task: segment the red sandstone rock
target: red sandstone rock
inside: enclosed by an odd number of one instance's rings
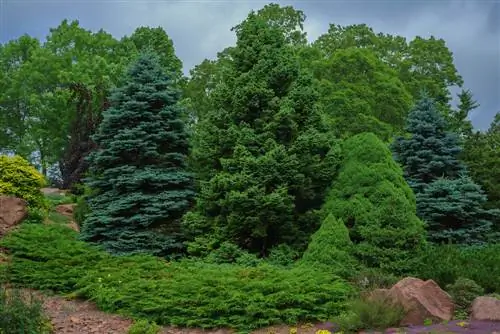
[[[0,195],[0,237],[6,234],[7,232],[20,223],[26,218],[28,213],[27,208],[27,203],[23,200],[15,197],[9,196]]]
[[[471,309],[471,320],[496,321],[500,321],[500,300],[496,298],[492,297],[488,297],[484,296],[485,297],[477,297],[473,302]]]

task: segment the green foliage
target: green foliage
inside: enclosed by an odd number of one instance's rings
[[[359,298],[351,302],[347,312],[335,319],[335,322],[339,325],[341,330],[348,332],[357,332],[361,330],[383,330],[390,328],[398,327],[406,314],[404,307],[394,299],[388,296],[381,294],[375,294]]]
[[[446,289],[451,296],[457,308],[462,311],[468,311],[473,302],[475,298],[484,295],[484,289],[480,286],[474,281],[470,279],[460,277],[452,284],[447,286]]]
[[[184,217],[185,227],[192,239],[209,234],[231,242],[246,250],[266,256],[275,245],[286,244],[302,250],[319,222],[313,211],[321,206],[325,192],[336,172],[338,162],[337,145],[322,117],[318,102],[318,94],[312,77],[300,68],[292,36],[301,36],[300,14],[292,22],[293,29],[276,17],[279,8],[275,6],[258,13],[251,12],[245,21],[234,28],[237,39],[236,46],[226,51],[231,59],[224,62],[224,79],[210,92],[209,106],[197,126],[193,143],[193,165],[199,177],[199,194],[194,211]]]
[[[360,261],[368,267],[374,268],[378,267],[393,274],[401,274],[409,272],[413,267],[412,259],[414,253],[420,249],[425,243],[424,225],[416,216],[415,197],[403,177],[401,168],[395,163],[387,146],[373,134],[365,133],[354,136],[345,141],[343,148],[344,156],[343,164],[338,177],[329,193],[327,201],[322,209],[323,217],[331,214],[343,220],[349,229],[350,238],[355,245],[353,253]]]
[[[445,287],[456,282],[460,277],[470,279],[476,282],[484,289],[486,293],[500,292],[500,280],[495,278],[500,277],[500,269],[498,265],[500,262],[500,243],[483,246],[470,246],[466,247],[455,245],[430,245],[420,256],[419,263],[414,267],[413,275],[423,279],[432,279],[438,283],[441,287]]]
[[[294,265],[295,261],[299,259],[300,253],[287,244],[281,244],[272,248],[266,260],[269,263],[280,266],[289,266]]]
[[[483,187],[488,196],[488,202],[486,206],[491,209],[495,208],[500,210],[500,168],[497,167],[500,165],[500,151],[498,148],[500,144],[500,113],[497,113],[487,132],[476,132],[466,139],[462,156],[467,166],[471,177],[479,184]],[[498,224],[498,229],[500,232],[500,224]]]
[[[437,242],[447,241],[472,244],[485,242],[491,230],[492,222],[499,216],[500,212],[486,211],[483,207],[487,199],[479,186],[469,179],[463,164],[458,158],[462,150],[459,144],[458,136],[454,133],[448,131],[449,125],[437,109],[434,101],[424,94],[411,111],[408,117],[406,130],[411,134],[409,138],[400,137],[393,143],[393,149],[397,160],[402,164],[407,181],[411,185],[417,196],[417,215],[428,224],[428,232],[430,241]]]
[[[376,289],[388,289],[398,282],[403,277],[399,277],[387,272],[385,272],[377,268],[361,268],[358,272],[356,277],[353,278],[353,283],[363,291],[372,291]]]
[[[398,77],[397,72],[379,58],[372,50],[352,47],[345,49],[341,49],[335,52],[327,59],[314,62],[315,77],[320,80],[321,101],[325,106],[326,113],[331,117],[334,129],[341,137],[347,137],[364,132],[372,132],[376,134],[382,139],[387,141],[397,134],[402,132],[405,119],[412,102],[412,98]]]
[[[425,94],[417,102],[410,112],[407,119],[406,131],[411,135],[408,137],[398,137],[395,141],[392,146],[397,161],[403,166],[405,178],[417,194],[423,191],[427,185],[440,178],[445,178],[456,179],[464,170],[464,166],[458,159],[461,149],[458,136],[454,133],[448,131],[449,126],[443,115],[437,109],[435,101]]]
[[[500,221],[500,212],[493,210],[487,210],[483,208],[488,199],[479,185],[475,184],[472,180],[464,175],[455,180],[443,179],[438,179],[427,186],[422,192],[417,195],[417,206],[419,215],[423,220],[427,222],[427,229],[429,233],[429,240],[433,242],[440,243],[450,241],[454,243],[467,244],[481,244],[488,241],[488,236],[491,232],[492,226],[492,221]]]
[[[330,271],[342,277],[350,277],[356,272],[357,268],[356,260],[352,256],[353,244],[349,237],[349,231],[341,219],[337,219],[330,213],[322,223],[318,231],[313,234],[307,249],[303,255],[301,263],[308,266],[317,266],[325,270]]]
[[[99,243],[109,251],[117,254],[148,253],[163,256],[182,253],[183,247],[180,226],[180,218],[189,209],[194,195],[192,177],[187,171],[186,160],[188,152],[188,135],[180,116],[181,110],[177,103],[179,98],[178,91],[173,88],[168,76],[164,74],[156,56],[145,53],[129,68],[126,86],[116,90],[111,99],[114,106],[104,112],[102,122],[94,138],[100,148],[90,155],[90,175],[85,183],[96,193],[90,196],[88,203],[90,209],[82,225],[81,238],[86,241]]]
[[[51,323],[44,313],[41,300],[28,293],[21,290],[2,287],[0,289],[0,334],[48,334],[52,333]]]
[[[133,325],[128,329],[128,334],[158,334],[160,331],[161,327],[159,326],[154,322],[151,323],[147,320],[142,319],[142,320],[135,321]]]
[[[43,194],[40,189],[45,185],[45,178],[27,161],[19,156],[12,156],[0,155],[0,194],[11,195],[25,200],[30,206],[40,208],[46,208],[46,203]]]
[[[436,99],[442,109],[448,109],[451,97],[449,88],[453,86],[461,86],[463,81],[454,64],[453,54],[443,39],[438,39],[433,36],[426,38],[418,36],[410,41],[401,36],[375,32],[365,24],[359,24],[344,26],[330,24],[328,31],[317,39],[314,44],[325,56],[329,57],[339,51],[351,48],[365,49],[374,53],[376,57],[396,71],[406,90],[412,94],[414,100],[418,98],[422,88],[426,89],[432,98]],[[385,100],[384,104],[391,102]]]
[[[473,126],[471,122],[468,118],[470,116],[470,112],[479,107],[479,105],[475,99],[474,101],[473,95],[471,91],[462,89],[457,95],[459,102],[456,110],[451,110],[448,116],[448,121],[450,125],[450,130],[462,136],[468,136],[472,135],[473,131]]]
[[[281,323],[294,324],[305,321],[323,321],[339,314],[354,291],[344,281],[328,273],[304,267],[300,268],[284,269],[264,263],[254,268],[226,264],[218,265],[186,260],[179,262],[168,262],[146,255],[123,256],[117,257],[77,240],[75,232],[65,227],[56,225],[26,225],[4,238],[0,243],[10,251],[12,258],[7,269],[11,282],[39,289],[51,289],[59,292],[70,293],[92,300],[104,311],[115,312],[136,318],[153,321],[160,325],[168,325],[209,328],[224,327],[245,330]]]
[[[34,207],[28,207],[28,215],[24,221],[23,222],[23,223],[28,224],[40,224],[44,223],[45,219],[46,219],[48,214],[47,210]]]

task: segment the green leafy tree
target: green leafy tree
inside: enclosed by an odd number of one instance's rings
[[[319,222],[313,211],[322,205],[325,192],[335,174],[337,166],[337,145],[328,128],[322,119],[322,110],[318,108],[318,94],[311,75],[301,70],[295,51],[295,45],[287,37],[291,33],[280,25],[272,24],[265,16],[252,12],[245,21],[236,27],[237,42],[235,47],[228,50],[231,59],[224,68],[225,80],[217,85],[210,95],[210,108],[200,120],[196,128],[193,144],[193,158],[200,182],[200,192],[195,210],[186,216],[185,225],[191,236],[201,242],[208,235],[213,235],[220,240],[230,241],[242,248],[266,256],[272,247],[279,244],[286,244],[304,247],[311,233],[317,229]]]
[[[483,187],[488,197],[488,201],[486,207],[492,209],[500,209],[500,167],[500,140],[500,113],[497,113],[487,132],[476,132],[466,139],[462,156],[467,166],[471,177]]]
[[[376,54],[377,58],[387,64],[397,72],[400,79],[408,92],[412,95],[414,100],[418,99],[422,88],[426,89],[431,97],[437,100],[440,111],[449,112],[451,96],[448,88],[456,86],[462,87],[463,81],[454,64],[453,55],[446,45],[445,41],[434,37],[424,38],[418,36],[409,42],[402,36],[374,32],[372,28],[364,24],[343,26],[331,24],[327,32],[321,36],[314,42],[314,46],[319,48],[327,58],[339,51],[353,47],[371,50]]]
[[[442,114],[440,114],[433,99],[424,93],[422,98],[417,102],[410,112],[407,120],[406,131],[410,134],[409,137],[398,137],[394,142],[392,147],[397,161],[403,165],[404,169],[405,177],[416,193],[422,192],[426,186],[435,180],[444,177],[453,179],[458,177],[464,170],[464,166],[462,162],[458,160],[458,156],[462,150],[460,144],[458,136],[454,133],[448,131],[449,126]]]
[[[325,110],[332,119],[334,129],[340,136],[347,137],[364,132],[372,132],[387,141],[397,133],[401,133],[404,126],[405,119],[412,102],[412,98],[400,80],[396,71],[377,57],[372,50],[351,47],[339,50],[323,61],[316,61],[314,66],[315,76],[321,82],[321,90],[322,102],[325,106]]]
[[[157,57],[150,54],[144,54],[128,69],[126,85],[115,91],[111,98],[113,106],[104,112],[103,120],[94,139],[99,149],[90,155],[90,176],[86,185],[98,192],[89,199],[90,213],[85,220],[82,227],[81,238],[87,241],[99,243],[112,253],[125,254],[145,252],[157,255],[169,255],[182,252],[182,243],[179,220],[191,204],[194,194],[191,175],[186,172],[186,159],[188,152],[188,137],[183,122],[180,118],[181,110],[177,104],[179,97],[178,91],[173,88],[170,80],[164,73]]]
[[[362,263],[369,267],[378,268],[397,274],[404,274],[409,272],[415,264],[411,260],[415,251],[419,250],[425,243],[425,235],[424,224],[416,215],[416,209],[415,196],[403,177],[403,172],[393,159],[389,148],[375,135],[371,133],[363,133],[352,137],[345,141],[343,147],[344,157],[343,164],[338,177],[335,182],[322,209],[322,216],[332,215],[344,221],[349,230],[350,238],[355,245],[353,253]]]

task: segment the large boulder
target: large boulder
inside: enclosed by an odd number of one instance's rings
[[[406,314],[400,325],[402,326],[417,325],[422,325],[425,320],[429,319],[433,321],[448,321],[452,319],[454,312],[454,304],[450,296],[443,290],[432,280],[423,281],[417,278],[408,277],[403,279],[397,283],[390,289],[381,289],[373,291],[372,296],[381,296],[385,295],[395,300],[404,307]]]
[[[0,237],[1,237],[14,227],[23,221],[28,215],[27,204],[24,200],[14,197],[10,196],[0,195]]]
[[[494,297],[482,296],[484,297],[478,297],[473,301],[471,309],[471,320],[490,321],[500,321],[500,300]]]

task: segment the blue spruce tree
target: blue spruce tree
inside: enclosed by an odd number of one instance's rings
[[[169,77],[163,73],[158,57],[150,53],[143,53],[128,70],[126,84],[114,92],[111,97],[112,107],[104,112],[102,121],[94,139],[99,148],[89,157],[90,167],[90,175],[85,183],[96,192],[89,200],[90,213],[82,224],[81,238],[86,241],[100,244],[111,253],[120,254],[147,253],[161,256],[167,256],[181,252],[183,243],[180,227],[180,219],[192,204],[194,196],[194,187],[192,178],[186,169],[186,161],[189,147],[187,131],[181,117],[182,110],[178,104],[179,94]]]
[[[487,199],[480,187],[471,180],[464,165],[458,158],[462,150],[458,135],[447,130],[449,127],[444,117],[438,110],[434,102],[425,93],[408,115],[406,130],[410,136],[397,138],[392,146],[395,158],[403,167],[405,178],[416,194],[417,208],[417,215],[427,223],[428,239],[433,242],[451,242],[463,244],[480,244],[486,241],[490,233],[493,221],[497,219],[496,211],[484,210]]]

